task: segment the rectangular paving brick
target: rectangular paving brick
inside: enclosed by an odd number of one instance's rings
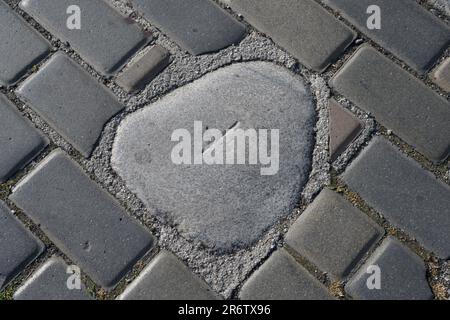
[[[246,31],[245,27],[211,0],[133,0],[132,2],[137,9],[143,13],[144,17],[154,24],[186,50],[195,55],[216,51],[228,46],[238,43],[243,37]]]
[[[153,238],[150,233],[131,218],[127,214],[114,198],[104,191],[86,175],[78,165],[70,159],[59,149],[52,153],[31,173],[14,188],[13,193],[10,197],[25,213],[33,219],[56,245],[98,284],[108,289],[114,286],[134,264],[139,259],[153,246]]]
[[[426,171],[417,163],[404,155],[386,140],[382,138],[375,138],[361,154],[347,169],[342,178],[348,185],[350,189],[356,192],[372,207],[380,213],[392,224],[404,230],[408,234],[418,240],[420,244],[433,251],[441,257],[446,258],[450,257],[450,186],[436,179],[430,172]]]
[[[68,273],[68,266],[63,259],[56,257],[52,257],[33,274],[14,294],[14,300],[91,300],[91,298],[82,282],[79,289],[73,287],[69,288],[68,283],[73,285],[72,281],[70,281],[69,277],[74,276],[73,273]]]
[[[450,57],[449,57],[436,68],[431,75],[432,80],[439,86],[443,89],[448,92],[450,92]]]
[[[48,140],[38,130],[34,128],[30,122],[23,117],[7,99],[0,93],[0,183],[5,181],[27,164],[41,151],[48,145]]]
[[[380,45],[397,56],[419,72],[424,73],[429,69],[450,43],[450,29],[445,23],[414,1],[406,0],[324,0],[325,3],[335,9],[360,30]],[[367,21],[372,14],[368,14],[367,11],[370,5],[375,5],[380,8],[381,24],[381,29],[369,29],[367,25]]]
[[[116,79],[116,83],[122,87],[128,92],[134,92],[142,89],[152,80],[169,64],[170,58],[169,52],[164,48],[158,45],[155,45],[135,60],[131,62],[131,65],[122,72]]]
[[[329,134],[330,138],[329,142],[330,146],[330,157],[332,161],[336,160],[341,153],[345,151],[345,150],[360,133],[363,129],[363,125],[361,121],[349,111],[342,107],[338,102],[333,99],[329,100],[329,122],[330,132]]]
[[[340,56],[343,52],[353,41],[356,35],[352,30],[339,21],[313,0],[227,0],[226,2],[231,5],[232,9],[243,15],[245,20],[273,39],[273,41],[284,48],[292,54],[304,65],[316,71],[323,71]]]
[[[161,251],[125,291],[119,298],[121,300],[215,300],[220,297],[212,291],[209,287],[172,254],[166,251]]]
[[[427,87],[418,79],[412,76],[371,47],[365,46],[356,52],[354,56],[343,66],[330,82],[331,86],[358,106],[374,115],[377,121],[388,128],[409,144],[413,146],[430,159],[436,162],[445,160],[450,151],[450,103]]]
[[[328,273],[334,278],[340,280],[346,278],[353,269],[369,250],[380,240],[384,233],[383,229],[341,196],[328,189],[324,189],[293,225],[286,236],[286,243],[301,255],[311,261],[320,269]]]
[[[22,99],[60,134],[78,150],[83,156],[88,157],[94,148],[106,122],[123,108],[109,89],[100,84],[83,69],[63,53],[56,53],[37,73],[26,80],[16,91],[17,95]]]
[[[7,86],[15,84],[24,74],[30,68],[44,58],[50,51],[50,46],[48,42],[33,29],[5,3],[0,0],[0,85]]]
[[[7,285],[10,281],[30,263],[34,260],[44,251],[44,247],[43,243],[33,236],[11,213],[8,207],[0,200],[0,289]]]
[[[345,289],[354,299],[381,300],[421,300],[432,299],[433,295],[426,279],[426,269],[423,261],[414,253],[394,238],[388,237],[360,269],[354,277],[345,285]],[[369,289],[366,283],[373,284],[369,278],[375,276],[373,266],[379,267],[380,283],[380,289],[375,288]]]
[[[284,249],[280,249],[272,254],[268,260],[257,270],[253,274],[244,285],[239,295],[240,298],[246,300],[328,300],[333,299],[325,286],[316,279],[305,269],[299,264]]]
[[[20,7],[45,28],[64,42],[69,43],[71,47],[99,72],[105,75],[110,75],[116,72],[131,57],[150,40],[139,27],[130,20],[124,17],[103,0],[57,0],[21,0]],[[72,17],[77,11],[68,10],[77,5],[80,13],[81,29],[71,28]]]

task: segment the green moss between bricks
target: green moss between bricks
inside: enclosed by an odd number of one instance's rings
[[[8,300],[12,300],[13,299],[13,295],[15,291],[15,288],[11,287],[7,287],[4,291],[0,292],[0,301]]]

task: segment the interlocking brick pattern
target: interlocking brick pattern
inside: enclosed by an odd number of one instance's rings
[[[412,67],[421,73],[425,73],[434,63],[440,56],[450,43],[450,29],[447,25],[430,13],[426,11],[418,4],[414,1],[406,0],[362,0],[358,1],[344,0],[325,0],[324,2],[334,8],[345,17],[360,30],[382,46],[393,53],[406,62]],[[376,29],[369,29],[367,25],[367,8],[373,4],[379,7],[382,14],[381,31]]]
[[[76,262],[100,284],[106,288],[110,288],[115,285],[137,260],[153,246],[153,238],[145,229],[129,218],[117,202],[86,176],[78,166],[61,151],[57,150],[50,155],[25,179],[15,187],[10,199],[30,216],[62,250]]]
[[[375,138],[347,170],[343,175],[343,179],[349,187],[359,193],[370,205],[396,225],[405,230],[423,244],[444,258],[450,257],[450,235],[447,231],[450,227],[450,186],[438,180],[430,173],[424,170],[415,162],[403,155],[388,142],[382,138]],[[389,197],[384,196],[387,192]]]
[[[436,271],[450,258],[450,188],[448,179],[450,144],[449,61],[450,17],[438,8],[430,11],[424,1],[406,0],[75,0],[0,0],[0,299],[124,299],[434,299],[450,298],[450,281]],[[172,131],[182,128],[191,129],[196,121],[204,121],[201,129],[216,128],[222,132],[251,127],[280,129],[280,168],[275,176],[259,176],[260,166],[174,165],[170,159]],[[369,27],[368,19],[373,19],[373,4],[381,11],[380,29]],[[79,8],[80,28],[69,27],[68,18],[74,19]],[[70,278],[81,284],[79,289],[70,288]],[[211,144],[200,145],[202,154],[210,149]]]
[[[23,0],[20,4],[21,8],[29,14],[43,26],[53,33],[63,41],[68,43],[82,56],[100,72],[106,75],[111,75],[116,71],[148,41],[147,36],[134,24],[121,15],[103,0],[96,1],[84,0],[62,0],[58,1],[48,0]],[[67,7],[77,5],[82,17],[80,29],[72,29],[67,27]]]
[[[450,103],[428,88],[420,81],[396,65],[374,49],[368,46],[360,49],[335,76],[331,82],[332,87],[337,91],[350,99],[360,107],[372,113],[380,123],[391,129],[407,142],[413,145],[432,160],[437,161],[442,161],[446,159],[450,151],[450,107]]]

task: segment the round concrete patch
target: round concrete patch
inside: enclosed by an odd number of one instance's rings
[[[263,62],[251,62],[228,66],[211,73],[169,94],[158,101],[128,116],[119,126],[112,153],[112,166],[125,181],[129,189],[137,195],[154,214],[174,225],[185,237],[199,240],[208,247],[223,252],[249,246],[282,217],[288,215],[298,203],[301,191],[308,180],[314,143],[315,114],[312,96],[301,78],[274,64]],[[225,149],[223,162],[227,163],[226,154],[229,134],[239,132],[251,133],[248,129],[255,130],[258,138],[247,141],[245,154],[246,164],[205,164],[200,159],[212,149]],[[190,153],[191,164],[174,164],[172,154],[181,143],[187,143],[185,138],[175,141],[171,139],[174,133],[185,132],[191,136]],[[210,129],[219,129],[225,138],[203,143],[199,148],[194,146],[195,128],[201,121],[200,134]],[[252,142],[258,147],[257,164],[248,164]],[[262,150],[260,141],[267,141],[269,150]],[[262,163],[266,152],[272,162]],[[202,164],[194,164],[196,155]],[[276,138],[275,132],[279,132],[279,143]],[[175,154],[186,155],[186,150]],[[267,138],[261,133],[265,130]]]

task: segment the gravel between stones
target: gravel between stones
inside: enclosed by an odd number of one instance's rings
[[[95,178],[124,204],[128,211],[152,228],[159,241],[159,246],[173,252],[186,263],[195,272],[199,274],[215,290],[227,298],[233,296],[236,288],[274,249],[282,244],[281,239],[282,235],[300,213],[300,209],[295,209],[289,217],[274,226],[253,247],[225,255],[218,255],[204,248],[199,242],[191,242],[181,237],[175,229],[167,226],[150,214],[141,201],[133,194],[128,191],[124,183],[112,169],[110,165],[111,150],[117,126],[129,114],[149,104],[164,95],[212,71],[235,62],[254,61],[269,61],[285,67],[293,72],[304,76],[316,101],[317,122],[315,127],[316,143],[313,153],[313,162],[309,180],[302,193],[302,203],[309,203],[321,188],[330,182],[328,155],[328,115],[327,106],[330,92],[325,79],[310,72],[296,63],[295,59],[272,43],[272,41],[253,31],[238,45],[229,47],[217,53],[199,56],[190,56],[183,52],[170,40],[140,17],[135,15],[125,1],[113,0],[114,5],[127,14],[133,14],[137,21],[157,37],[156,43],[165,47],[170,51],[173,59],[171,65],[150,84],[146,89],[136,96],[129,96],[120,88],[111,83],[107,85],[125,102],[126,110],[112,119],[105,128],[100,142],[91,159],[81,162],[84,166]]]

